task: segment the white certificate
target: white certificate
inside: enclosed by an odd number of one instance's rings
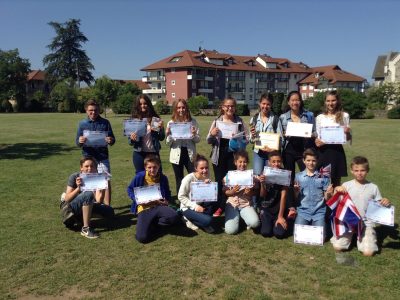
[[[313,124],[306,123],[288,122],[285,135],[288,136],[304,137],[309,138],[311,137],[312,133]]]
[[[377,223],[389,226],[394,226],[394,212],[395,208],[392,204],[390,207],[386,207],[382,206],[379,202],[372,200],[370,200],[368,204],[367,210],[366,213],[366,218],[376,223]]]
[[[153,185],[139,187],[135,187],[134,190],[135,199],[137,204],[145,204],[154,201],[163,199],[162,198],[161,192],[159,184],[155,184]]]
[[[346,144],[346,135],[344,131],[344,127],[338,126],[328,126],[326,127],[321,127],[320,138],[325,144]]]
[[[89,147],[103,147],[107,146],[106,138],[107,134],[107,132],[103,131],[96,131],[84,130],[83,132],[83,136],[86,137],[86,142],[85,140],[84,146]]]
[[[204,183],[206,182],[191,182],[190,187],[190,197],[191,201],[196,202],[213,202],[217,201],[218,193],[218,183],[216,182]]]
[[[235,135],[238,133],[238,128],[239,124],[237,123],[229,123],[220,121],[216,121],[216,127],[221,131],[222,137],[222,138],[226,139],[230,139]]]
[[[178,122],[176,123],[170,123],[169,125],[171,132],[171,134],[172,138],[177,139],[190,139],[192,138],[192,134],[191,130],[192,124],[191,122]]]
[[[255,149],[261,149],[265,146],[269,147],[270,149],[279,150],[280,139],[280,135],[276,133],[265,132],[261,132],[260,131],[258,140],[255,143]]]
[[[108,177],[106,173],[82,173],[78,176],[82,179],[83,184],[81,186],[81,190],[82,192],[86,191],[90,191],[103,190],[108,188],[108,180],[107,182]]]
[[[143,120],[137,119],[129,119],[123,121],[124,133],[124,135],[129,137],[132,133],[136,133],[138,137],[142,137],[146,135],[147,129],[147,119],[141,119]]]
[[[252,170],[240,171],[229,171],[226,176],[226,178],[225,185],[231,187],[238,185],[242,187],[253,187],[254,183],[253,182],[253,170],[251,169]]]
[[[303,225],[295,224],[294,231],[294,243],[323,246],[324,235],[324,231],[323,226],[317,226]]]
[[[266,182],[272,184],[276,184],[286,186],[290,186],[291,180],[291,171],[282,169],[267,167],[267,165],[264,169],[263,173],[266,177]]]

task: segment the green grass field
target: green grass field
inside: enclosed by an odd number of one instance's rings
[[[85,114],[1,114],[0,163],[0,185],[2,209],[0,216],[0,299],[100,298],[135,299],[324,299],[400,299],[399,275],[400,265],[399,236],[398,227],[377,227],[382,252],[372,258],[365,258],[354,248],[347,254],[357,262],[354,266],[339,265],[329,241],[322,248],[295,244],[291,238],[285,240],[267,239],[246,230],[235,236],[229,236],[221,232],[214,235],[177,228],[148,245],[139,244],[134,237],[136,219],[129,214],[130,201],[126,193],[126,188],[133,176],[132,149],[122,135],[122,116],[109,115],[118,142],[109,150],[112,171],[113,203],[117,217],[112,221],[95,220],[94,224],[102,238],[95,240],[84,239],[79,233],[64,228],[59,217],[59,196],[66,186],[68,176],[79,169],[80,150],[74,144],[77,123]],[[352,122],[354,137],[353,146],[346,146],[348,162],[354,154],[368,156],[371,165],[370,180],[378,184],[383,195],[389,198],[399,208],[400,200],[398,196],[400,160],[400,120],[357,120]],[[202,139],[197,151],[208,156],[211,150],[204,140],[212,117],[199,117]],[[165,172],[170,179],[171,189],[175,195],[174,177],[168,158],[169,152],[164,143],[161,155]],[[399,214],[396,210],[396,224],[400,221]],[[221,217],[216,226],[224,225]]]

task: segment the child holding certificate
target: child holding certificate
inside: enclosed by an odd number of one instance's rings
[[[295,178],[294,189],[298,204],[295,224],[319,226],[325,227],[325,219],[326,207],[325,200],[330,198],[333,192],[333,187],[329,182],[329,178],[319,175],[319,173],[316,169],[317,163],[317,155],[315,151],[311,149],[306,149],[303,154],[303,162],[306,168],[305,170],[296,174]]]
[[[340,185],[341,181],[341,177],[347,177],[347,166],[345,153],[342,144],[326,144],[321,139],[321,127],[338,126],[342,126],[348,140],[350,137],[350,121],[349,114],[343,111],[341,100],[337,91],[330,91],[326,93],[325,100],[325,112],[317,116],[316,121],[316,129],[318,136],[315,141],[318,150],[319,158],[319,165],[324,167],[330,164],[331,166],[331,181],[334,187]]]
[[[244,220],[248,228],[256,229],[260,224],[258,216],[252,204],[252,197],[254,194],[255,187],[245,187],[237,185],[231,187],[225,186],[227,180],[227,176],[223,180],[224,186],[223,191],[227,197],[225,212],[225,232],[228,234],[236,234],[239,229],[239,225],[240,217]],[[234,154],[234,163],[238,171],[243,171],[247,170],[248,159],[248,153],[244,150],[240,150]]]
[[[196,151],[196,143],[200,142],[199,127],[197,122],[191,115],[187,103],[183,98],[173,102],[172,110],[173,108],[172,120],[167,123],[166,132],[166,142],[170,147],[170,161],[172,165],[176,181],[176,193],[178,194],[181,183],[184,176],[184,167],[190,173],[194,172],[193,161]],[[176,124],[174,123],[189,123],[190,127],[187,133],[190,137],[172,136],[170,127]]]
[[[180,202],[180,207],[187,227],[193,230],[197,230],[199,226],[205,231],[212,234],[215,230],[210,226],[212,221],[212,207],[211,203],[203,202],[197,202],[191,201],[191,182],[201,182],[210,183],[209,174],[209,167],[207,159],[203,156],[198,154],[195,157],[194,164],[195,172],[189,174],[184,177],[182,181],[178,195],[178,199]]]
[[[260,232],[262,236],[267,237],[275,236],[276,238],[281,239],[287,236],[287,232],[290,226],[290,220],[293,226],[293,219],[296,213],[294,207],[286,201],[288,187],[276,184],[270,184],[266,183],[266,176],[262,174],[259,176],[260,184],[260,213],[261,227]],[[269,153],[268,166],[277,170],[282,168],[282,157],[279,151],[273,151]],[[287,214],[286,207],[290,207],[288,216],[285,218]]]
[[[282,126],[278,116],[275,115],[271,110],[273,102],[273,98],[271,94],[262,94],[259,101],[259,112],[252,117],[250,121],[250,142],[255,144],[253,155],[253,164],[254,174],[258,175],[262,174],[264,168],[268,163],[268,153],[275,150],[279,150],[280,142],[280,137],[278,138],[277,142],[277,147],[271,148],[266,145],[262,148],[256,145],[261,143],[260,138],[260,133],[271,133],[278,134],[278,136],[282,136]]]
[[[63,221],[66,226],[70,227],[74,225],[75,221],[79,220],[83,220],[83,226],[81,230],[81,235],[90,239],[98,238],[99,236],[90,225],[90,220],[92,215],[93,205],[95,201],[99,201],[105,195],[105,190],[89,191],[82,192],[81,189],[83,182],[79,175],[81,173],[97,173],[97,163],[94,158],[89,156],[81,159],[80,162],[80,172],[74,173],[69,177],[66,191],[62,196],[60,208],[63,216]]]
[[[368,181],[366,177],[369,171],[369,163],[366,157],[359,156],[352,158],[351,167],[351,172],[354,178],[353,180],[345,182],[342,185],[335,188],[335,193],[348,193],[362,218],[362,224],[364,225],[360,233],[361,235],[357,241],[357,249],[366,256],[373,256],[378,250],[376,235],[373,222],[367,219],[365,215],[367,210],[369,200],[379,201],[380,205],[387,207],[391,205],[389,200],[381,196],[378,186]],[[341,236],[335,236],[335,231],[331,241],[333,248],[337,251],[344,251],[348,249],[351,243],[354,232],[347,232]]]
[[[132,133],[129,138],[129,144],[133,146],[134,149],[132,158],[136,173],[144,171],[144,160],[147,155],[152,154],[159,156],[159,152],[161,148],[160,141],[164,140],[165,136],[165,133],[163,125],[163,121],[159,119],[159,115],[155,111],[150,99],[147,95],[141,94],[137,98],[133,105],[132,109],[131,118],[140,120],[147,119],[147,126],[146,133],[143,137],[139,137],[136,133]],[[152,126],[154,123],[156,117],[158,121],[156,126]]]
[[[98,162],[98,171],[102,173],[111,173],[108,149],[108,145],[112,146],[115,142],[115,137],[112,130],[110,122],[100,116],[100,108],[98,103],[93,100],[88,100],[85,105],[85,107],[87,118],[83,120],[79,123],[76,138],[76,144],[82,148],[82,153],[84,157],[91,156]],[[95,146],[86,146],[89,138],[85,134],[85,132],[102,132],[105,136],[105,140],[103,145]],[[104,200],[105,205],[111,205],[111,182],[109,181]]]
[[[161,163],[159,157],[154,155],[148,155],[144,160],[145,171],[138,172],[128,187],[126,191],[133,202],[131,206],[131,212],[137,214],[136,237],[137,240],[142,243],[146,243],[150,241],[154,238],[154,232],[157,228],[157,225],[164,226],[172,225],[179,222],[179,217],[175,210],[168,206],[171,196],[167,177],[160,170]],[[145,204],[136,204],[137,194],[135,197],[135,188],[155,185],[158,184],[160,188],[161,194],[159,199],[151,199]]]
[[[243,133],[242,138],[247,144],[247,139],[245,134],[246,129],[242,119],[236,115],[236,100],[229,97],[224,99],[220,107],[220,114],[213,122],[210,128],[207,138],[207,142],[212,145],[211,159],[214,171],[215,179],[218,183],[218,202],[214,216],[220,216],[223,212],[225,206],[226,198],[222,190],[222,180],[229,170],[235,170],[234,159],[233,155],[234,153],[229,147],[229,142],[232,136],[239,133]],[[217,126],[221,123],[220,127]]]

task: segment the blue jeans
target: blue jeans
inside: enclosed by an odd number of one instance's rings
[[[253,151],[253,167],[254,173],[255,175],[259,175],[263,173],[263,171],[264,167],[268,165],[268,152],[263,151],[259,150],[258,153],[257,153]]]
[[[186,209],[188,210],[182,211],[183,216],[184,216],[190,221],[197,226],[202,228],[210,226],[212,219],[213,219],[212,216],[206,213],[201,213],[190,209]]]
[[[260,223],[258,216],[254,208],[250,206],[242,208],[235,208],[229,203],[227,203],[225,209],[225,232],[228,234],[236,234],[239,229],[239,225],[240,217],[242,217],[245,222],[248,227],[249,225],[252,229],[259,227]]]
[[[83,192],[76,196],[70,203],[70,205],[75,215],[78,216],[82,215],[82,206],[89,206],[93,204],[94,200],[94,196],[93,192],[87,191],[85,192]]]

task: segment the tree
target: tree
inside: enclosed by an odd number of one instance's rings
[[[110,106],[110,104],[116,100],[119,88],[119,83],[116,82],[112,80],[108,77],[106,76],[102,76],[96,80],[94,86],[93,86],[95,97],[97,101],[100,105],[104,107],[105,111],[108,106]]]
[[[187,102],[190,110],[193,115],[199,115],[200,113],[200,109],[204,109],[208,107],[208,98],[205,97],[200,95],[201,96],[195,96],[188,99]]]
[[[64,23],[52,22],[48,23],[56,31],[56,36],[47,47],[50,49],[51,53],[45,56],[42,63],[46,66],[46,70],[49,82],[53,85],[59,82],[69,78],[73,80],[72,83],[77,82],[78,84],[82,81],[89,85],[94,79],[91,73],[94,68],[89,58],[84,50],[82,50],[82,44],[87,42],[88,40],[84,34],[79,30],[80,23],[80,19],[70,19],[69,21]]]
[[[53,108],[60,112],[72,112],[76,111],[76,105],[78,94],[77,88],[71,87],[70,81],[66,80],[65,81],[57,83],[50,93],[50,97],[52,104]]]
[[[119,114],[129,114],[131,111],[133,102],[134,102],[136,98],[141,92],[141,91],[137,86],[136,84],[127,83],[125,84],[119,85],[119,87],[116,101],[112,103],[112,108],[114,113]]]
[[[396,82],[391,82],[389,83],[385,83],[379,87],[373,87],[367,90],[367,96],[368,104],[369,108],[374,109],[384,109],[388,107],[393,105],[400,104],[400,83]]]
[[[24,59],[20,57],[18,49],[8,51],[4,51],[0,50],[0,100],[5,100],[14,99],[17,101],[17,105],[16,109],[18,110],[23,108],[23,103],[25,102],[26,92],[26,86],[27,76],[30,70],[30,64],[28,59]]]

